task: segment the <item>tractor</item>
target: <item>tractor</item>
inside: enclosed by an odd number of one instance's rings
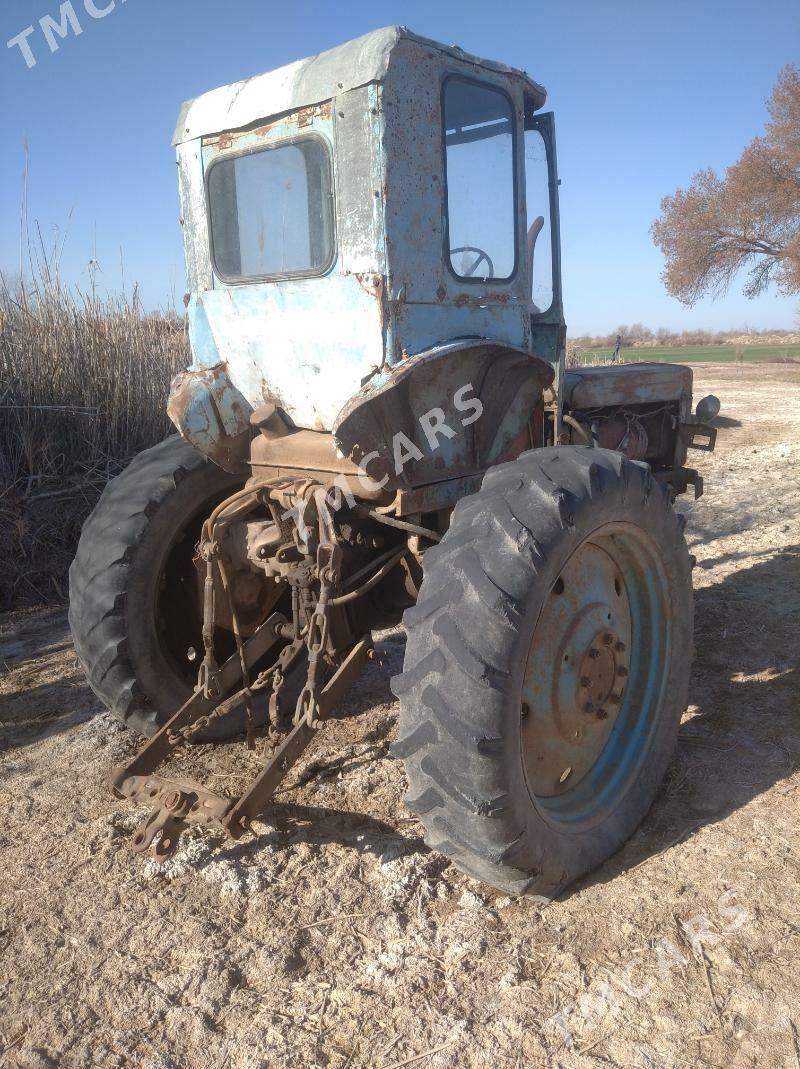
[[[686,703],[692,647],[692,564],[675,498],[703,481],[686,463],[688,448],[713,449],[715,397],[692,409],[692,369],[658,362],[566,368],[554,120],[543,88],[523,72],[391,26],[280,69],[206,93],[182,106],[175,134],[188,289],[186,300],[192,364],[172,381],[167,411],[179,433],[142,453],[107,487],[84,526],[70,574],[70,621],[75,647],[92,688],[114,715],[147,738],[137,755],[109,775],[114,794],[149,809],[132,838],[134,851],[168,858],[187,824],[221,828],[234,840],[242,837],[376,650],[373,632],[402,625],[407,635],[403,671],[390,682],[401,709],[392,754],[405,763],[408,807],[425,826],[427,843],[468,874],[507,893],[549,899],[621,847],[648,811],[665,773]],[[178,747],[238,736],[263,754],[262,770],[242,794],[233,797],[161,772]]]

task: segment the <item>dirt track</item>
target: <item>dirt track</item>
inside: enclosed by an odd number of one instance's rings
[[[456,872],[422,845],[420,826],[402,809],[403,772],[387,755],[397,715],[387,682],[402,660],[402,639],[386,638],[384,668],[371,667],[350,701],[350,718],[327,727],[254,837],[232,847],[195,833],[163,870],[133,859],[126,844],[138,816],[112,800],[102,783],[106,770],[129,753],[135,741],[99,708],[76,665],[62,612],[34,612],[0,619],[0,776],[3,824],[0,830],[0,1065],[135,1066],[139,1069],[416,1066],[422,1069],[555,1066],[800,1068],[800,626],[800,368],[790,365],[696,367],[696,397],[713,390],[723,401],[723,426],[715,455],[694,454],[706,479],[706,496],[687,503],[689,540],[696,557],[696,661],[678,751],[657,804],[630,843],[597,872],[547,908],[499,896]],[[246,775],[254,760],[229,747],[194,749],[184,767],[222,788],[226,771]]]

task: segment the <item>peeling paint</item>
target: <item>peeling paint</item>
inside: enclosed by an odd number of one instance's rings
[[[245,471],[249,440],[249,419],[253,409],[249,402],[233,385],[228,377],[226,363],[220,362],[211,368],[182,371],[172,379],[167,409],[168,416],[184,438],[224,469],[232,472]]]

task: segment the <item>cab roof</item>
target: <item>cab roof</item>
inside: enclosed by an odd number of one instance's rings
[[[519,79],[538,110],[546,101],[546,91],[523,71],[467,54],[457,46],[446,46],[412,33],[403,26],[391,26],[374,31],[320,54],[211,91],[187,101],[181,108],[172,144],[242,128],[266,118],[321,103],[343,92],[385,79],[394,54],[401,42],[408,42],[429,52],[433,49],[447,57],[472,66]]]

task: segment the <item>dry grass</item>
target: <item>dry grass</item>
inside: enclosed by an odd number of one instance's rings
[[[0,561],[0,610],[16,603],[59,600],[66,595],[65,577],[82,523],[108,479],[118,472],[132,455],[163,438],[169,429],[164,406],[171,376],[186,363],[187,345],[183,320],[173,313],[145,314],[137,296],[105,298],[69,289],[44,264],[32,283],[11,283],[0,275],[0,542],[5,550]]]

